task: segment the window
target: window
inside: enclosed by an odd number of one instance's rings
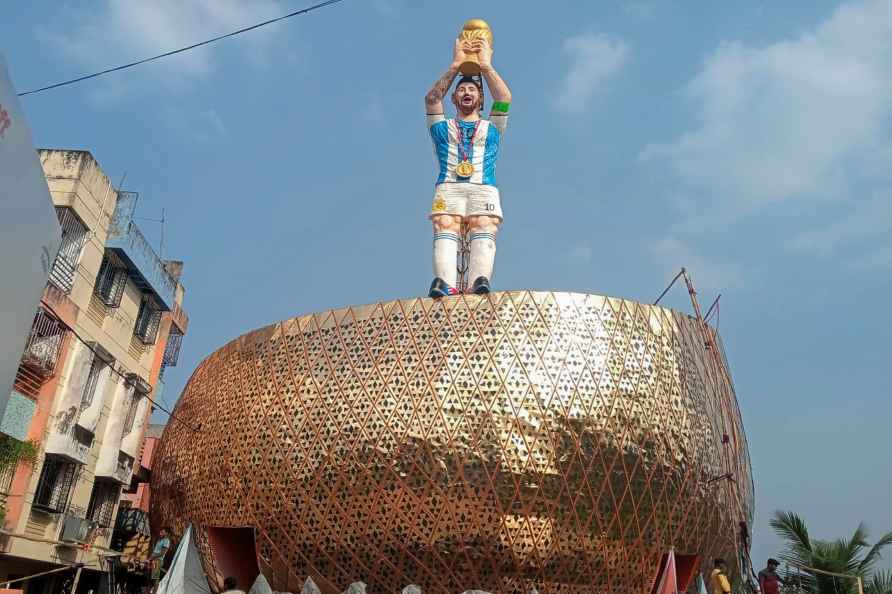
[[[162,360],[162,366],[158,377],[163,379],[164,371],[167,367],[173,367],[177,365],[183,338],[183,334],[175,325],[171,324],[171,326]]]
[[[72,433],[74,441],[82,448],[85,448],[88,452],[92,447],[94,441],[94,437],[93,433],[79,425],[75,424]]]
[[[87,228],[77,217],[72,209],[67,207],[56,207],[56,212],[61,228],[61,243],[49,277],[50,282],[66,294],[70,292],[73,285],[75,271],[87,234]]]
[[[105,305],[115,308],[120,306],[121,300],[126,283],[127,275],[126,268],[120,262],[117,257],[107,251],[101,263],[99,272],[97,276],[94,292]]]
[[[107,365],[107,363],[94,354],[90,369],[84,387],[80,410],[82,411],[88,408],[92,403],[98,386],[100,375]]]
[[[131,481],[133,472],[134,458],[128,455],[124,451],[119,451],[116,473],[116,476],[120,478],[122,483],[126,483]]]
[[[0,468],[0,495],[4,495],[9,493],[17,466],[18,464],[6,462]]]
[[[132,431],[136,416],[142,396],[139,392],[135,392],[131,398],[129,404],[123,427],[123,435],[126,436]]]
[[[150,296],[144,295],[140,305],[134,330],[134,335],[138,337],[140,341],[147,345],[154,344],[157,336],[162,314],[161,310]]]
[[[97,480],[94,484],[90,500],[87,511],[87,519],[97,523],[101,527],[107,528],[111,527],[112,523],[114,510],[120,496],[120,487],[117,483],[110,481]]]
[[[34,505],[53,512],[63,512],[67,506],[70,492],[77,479],[80,466],[61,457],[53,455],[46,455],[34,499]]]

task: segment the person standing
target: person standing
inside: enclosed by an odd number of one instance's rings
[[[758,581],[760,590],[762,594],[780,594],[780,586],[785,583],[776,572],[779,562],[775,559],[769,558],[767,562],[766,568],[761,570],[758,574]]]
[[[455,44],[452,64],[425,96],[426,118],[439,168],[430,215],[434,231],[433,264],[435,277],[429,290],[429,297],[441,297],[457,294],[457,252],[463,223],[467,223],[470,233],[470,257],[468,281],[472,283],[471,291],[476,294],[489,293],[495,254],[495,237],[503,218],[495,172],[502,136],[506,128],[511,96],[510,90],[492,65],[492,47],[485,38],[471,41],[458,39]],[[465,75],[458,82],[451,97],[457,116],[448,120],[444,114],[443,99],[469,54],[476,54],[482,77]],[[494,97],[489,121],[480,117],[484,102],[483,79]]]
[[[732,592],[730,584],[726,574],[726,565],[724,560],[720,558],[716,558],[714,561],[714,568],[711,573],[710,578],[710,594],[729,594]]]
[[[162,569],[165,557],[172,544],[169,537],[170,529],[167,527],[162,527],[159,532],[159,536],[156,542],[149,559],[150,573],[152,584],[152,593],[157,592],[159,583],[162,576]]]

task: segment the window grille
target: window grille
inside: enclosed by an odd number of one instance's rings
[[[82,411],[88,408],[92,403],[98,386],[100,374],[107,365],[103,360],[94,354],[93,358],[83,392],[80,410]]]
[[[134,335],[138,337],[143,344],[150,345],[155,343],[160,325],[162,312],[151,297],[144,296],[141,302],[134,330]]]
[[[87,519],[97,523],[101,527],[107,528],[111,527],[113,518],[114,510],[120,496],[120,486],[115,482],[97,480],[94,484],[90,500],[87,511]]]
[[[40,307],[34,319],[23,357],[23,363],[37,368],[43,373],[50,375],[54,373],[66,327],[63,323]]]
[[[75,272],[87,234],[87,228],[78,218],[72,209],[67,207],[56,207],[56,212],[61,228],[61,243],[49,277],[50,282],[66,294],[71,292],[75,276]]]
[[[4,495],[9,493],[17,466],[17,464],[8,462],[1,467],[0,468],[0,495]]]
[[[103,258],[94,288],[94,292],[106,306],[115,308],[120,306],[121,300],[126,283],[127,275],[126,269],[115,256],[107,252]]]
[[[47,455],[44,462],[34,499],[34,505],[52,512],[63,512],[67,506],[69,497],[72,487],[76,481],[80,466],[74,463],[69,462],[59,456]]]
[[[132,431],[136,416],[142,396],[140,393],[136,392],[131,398],[128,409],[123,428],[123,435],[127,435]]]
[[[163,366],[168,367],[173,367],[177,365],[184,334],[175,326],[171,324],[171,327],[166,344],[162,362]]]

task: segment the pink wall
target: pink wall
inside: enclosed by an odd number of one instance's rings
[[[156,450],[159,439],[156,437],[145,437],[143,445],[140,463],[143,468],[151,469],[153,457]]]

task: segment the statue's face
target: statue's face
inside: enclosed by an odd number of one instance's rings
[[[467,82],[458,85],[453,94],[452,99],[456,109],[465,114],[471,113],[481,107],[482,99],[480,91],[476,84]]]

